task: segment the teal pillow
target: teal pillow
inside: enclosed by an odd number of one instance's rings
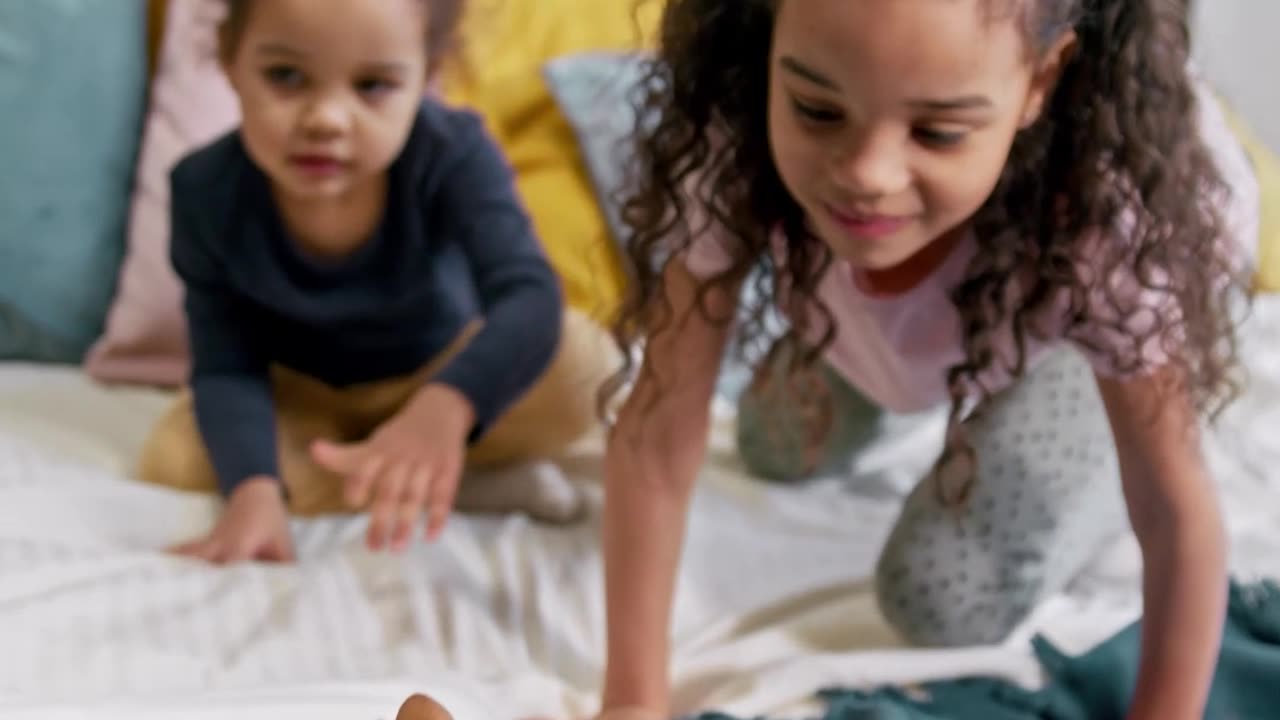
[[[146,104],[146,3],[141,0],[7,0],[0,3],[0,167],[0,359],[76,362],[101,331],[112,296],[123,251],[134,167]]]

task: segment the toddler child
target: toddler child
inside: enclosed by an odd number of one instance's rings
[[[595,418],[594,389],[614,358],[590,319],[565,310],[557,278],[516,195],[511,171],[477,115],[424,98],[428,82],[451,48],[462,9],[460,0],[229,0],[220,35],[220,59],[241,105],[241,127],[181,160],[172,172],[172,262],[183,283],[193,362],[190,389],[155,428],[143,451],[140,474],[144,480],[185,489],[220,489],[227,503],[212,531],[176,550],[215,562],[292,559],[287,512],[307,515],[368,509],[370,548],[404,548],[425,514],[427,537],[438,535],[453,507],[488,512],[521,511],[546,522],[567,523],[579,514],[583,499],[548,457],[587,431]]]

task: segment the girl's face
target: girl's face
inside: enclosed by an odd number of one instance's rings
[[[1064,43],[1050,53],[1052,64],[1029,55],[1018,11],[990,14],[986,0],[780,0],[770,64],[769,119],[771,149],[783,182],[807,214],[813,231],[841,257],[862,270],[892,270],[971,217],[991,194],[1005,164],[1016,132],[1036,120],[1055,75]]]
[[[420,0],[274,0],[254,3],[234,47],[224,49],[224,66],[241,103],[242,137],[252,160],[272,179],[277,191],[297,200],[343,198],[370,179],[380,177],[403,148],[425,90],[427,57],[424,5]]]

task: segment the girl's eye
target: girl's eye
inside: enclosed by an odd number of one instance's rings
[[[368,78],[357,81],[356,88],[358,92],[364,95],[382,95],[395,89],[398,85],[394,82],[379,78]]]
[[[296,89],[302,85],[304,79],[302,74],[298,69],[288,66],[269,66],[264,72],[265,77],[270,84],[276,87],[286,89]]]
[[[841,121],[843,118],[842,114],[838,111],[828,109],[806,103],[792,97],[791,102],[794,110],[801,118],[816,124],[832,124]]]
[[[966,137],[966,133],[957,131],[945,131],[928,127],[918,127],[913,130],[914,136],[923,144],[941,148],[953,147],[961,143]]]

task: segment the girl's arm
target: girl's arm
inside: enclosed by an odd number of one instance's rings
[[[1201,452],[1196,415],[1185,395],[1167,393],[1168,368],[1145,378],[1124,380],[1098,379],[1115,437],[1130,519],[1143,553],[1144,620],[1138,681],[1128,717],[1132,720],[1173,720],[1201,718],[1218,657],[1228,589],[1225,533],[1216,494]]]
[[[651,711],[658,717],[669,717],[668,657],[671,608],[691,491],[705,454],[711,399],[729,329],[708,321],[695,305],[695,277],[676,259],[665,270],[665,291],[674,311],[671,325],[648,338],[643,374],[620,413],[606,451],[603,538],[607,604],[607,663],[603,704],[604,711],[633,708]],[[705,304],[711,317],[729,317],[736,307],[739,285],[713,291]]]

